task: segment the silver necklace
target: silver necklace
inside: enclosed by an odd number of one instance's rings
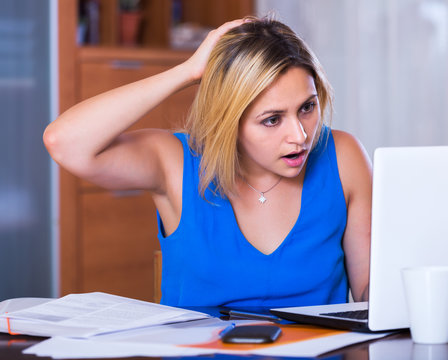
[[[244,177],[243,176],[243,181],[252,189],[257,192],[260,196],[258,200],[261,204],[264,204],[267,200],[267,198],[263,195],[270,191],[279,184],[282,179],[282,177],[280,177],[278,181],[275,184],[265,191],[262,191],[264,192],[258,190],[252,186],[246,181]]]

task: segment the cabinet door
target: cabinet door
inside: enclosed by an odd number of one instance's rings
[[[87,62],[82,64],[81,69],[81,77],[80,100],[86,99],[106,91],[159,73],[169,68],[163,65],[151,64],[141,60],[111,60],[107,59],[99,62]],[[130,129],[135,129],[145,127],[170,128],[177,119],[164,117],[164,104],[162,103],[145,116],[135,125]],[[186,110],[178,107],[179,114],[183,113]]]
[[[80,283],[84,291],[103,291],[125,296],[151,301],[154,295],[153,272],[153,253],[158,248],[157,239],[157,226],[154,205],[149,194],[142,191],[129,191],[111,192],[107,191],[91,192],[86,191],[81,196],[81,249],[80,264],[82,269]]]

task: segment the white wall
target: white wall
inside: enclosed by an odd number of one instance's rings
[[[448,0],[257,0],[257,10],[259,17],[273,11],[277,18],[292,27],[313,49],[322,63],[335,90],[335,114],[332,127],[350,131],[361,140],[371,156],[377,146],[429,145],[448,145]]]

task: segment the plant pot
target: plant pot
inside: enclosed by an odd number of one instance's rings
[[[129,46],[136,46],[138,42],[138,38],[142,16],[141,12],[121,12],[120,15],[120,40],[122,45]]]

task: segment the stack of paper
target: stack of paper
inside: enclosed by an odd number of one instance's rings
[[[0,304],[0,331],[40,336],[90,337],[98,334],[169,323],[207,318],[209,315],[203,313],[146,302],[104,293],[97,292],[84,294],[73,294],[57,299],[49,299],[29,298],[6,300]]]
[[[8,300],[0,303],[0,331],[52,337],[26,349],[23,353],[62,359],[128,357],[133,356],[191,356],[220,353],[239,355],[253,354],[271,356],[289,356],[298,357],[315,356],[337,348],[358,342],[375,339],[387,334],[365,334],[300,325],[280,325],[283,334],[275,343],[263,345],[223,344],[220,338],[220,332],[230,326],[267,323],[263,321],[238,320],[230,322],[215,318],[203,313],[155,304],[103,293],[90,293],[86,294],[72,294],[59,299],[44,299],[28,298]]]

